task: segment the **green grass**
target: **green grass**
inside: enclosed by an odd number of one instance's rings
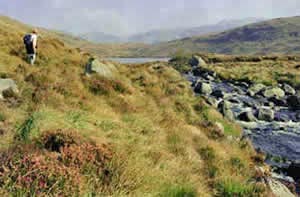
[[[249,184],[242,183],[228,179],[221,181],[217,184],[217,196],[222,197],[233,197],[231,196],[240,197],[256,197],[260,196],[260,195],[262,188],[257,187],[252,185],[247,185]]]
[[[22,123],[17,127],[16,134],[16,138],[19,140],[27,142],[29,140],[31,135],[33,135],[33,131],[34,132],[38,133],[39,132],[39,128],[38,130],[36,123],[38,117],[37,114],[32,114]]]
[[[176,186],[170,186],[165,189],[162,193],[157,196],[161,197],[194,197],[198,196],[196,190],[193,188],[189,186],[178,186],[174,185]]]

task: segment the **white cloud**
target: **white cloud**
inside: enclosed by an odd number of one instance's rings
[[[104,32],[114,34],[126,33],[130,33],[130,29],[128,23],[117,12],[112,10],[94,9],[85,8],[83,9],[64,9],[64,14],[62,20],[57,24],[51,24],[54,26],[58,26],[62,29],[66,29],[69,31],[78,33],[83,32]]]
[[[268,18],[290,16],[300,14],[300,0],[253,0],[249,1],[243,0],[84,0],[86,1],[78,0],[0,0],[0,11],[5,15],[11,16],[30,24],[68,31],[78,33],[97,31],[108,33],[124,35],[124,34],[148,31],[152,29],[167,28],[173,28],[183,26],[197,26],[215,23],[225,19],[240,19],[250,17],[261,17]]]

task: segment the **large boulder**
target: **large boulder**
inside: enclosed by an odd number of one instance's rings
[[[267,121],[270,122],[274,120],[275,116],[275,114],[273,110],[269,108],[263,107],[261,107],[258,111],[258,119],[263,121]]]
[[[252,85],[248,90],[248,94],[251,96],[254,96],[262,91],[266,88],[266,86],[262,84],[256,84]]]
[[[212,92],[212,88],[210,84],[209,83],[199,82],[198,82],[195,87],[194,91],[197,93],[206,95],[210,95]]]
[[[249,122],[256,122],[257,120],[254,115],[252,111],[244,111],[246,112],[241,112],[243,113],[239,114],[238,119],[242,121]]]
[[[264,97],[269,99],[270,98],[274,97],[278,99],[283,98],[285,96],[285,92],[280,88],[278,87],[274,87],[276,88],[269,88],[264,91],[263,94]]]
[[[12,94],[18,94],[18,88],[14,80],[10,79],[0,79],[0,99],[5,99],[6,96]],[[9,93],[11,94],[8,94]]]
[[[287,99],[287,103],[290,108],[296,110],[300,109],[300,96],[291,95],[293,96],[289,96]]]
[[[219,110],[223,115],[225,117],[228,119],[233,121],[235,118],[234,114],[231,109],[231,103],[225,100],[224,100],[221,102],[220,103],[218,107]]]
[[[206,62],[199,56],[195,55],[190,59],[189,64],[193,67],[198,67],[205,66],[206,64]]]
[[[283,90],[284,90],[286,95],[295,95],[296,93],[295,89],[289,85],[288,84],[284,84],[283,86]]]
[[[279,181],[274,179],[268,178],[267,181],[268,185],[270,189],[274,195],[276,197],[295,197],[295,195],[283,184]]]
[[[104,77],[108,78],[112,78],[113,77],[115,72],[116,72],[116,68],[115,65],[109,62],[100,62],[98,59],[94,58],[90,58],[88,63],[87,64],[85,69],[85,73],[89,75],[90,74],[96,73],[101,76]]]

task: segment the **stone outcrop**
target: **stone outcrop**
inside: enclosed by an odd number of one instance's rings
[[[206,63],[200,56],[194,55],[189,62],[189,63],[192,67],[196,67],[199,66],[199,67],[207,65],[206,64]]]
[[[116,68],[114,64],[107,62],[102,62],[95,58],[90,58],[89,62],[87,64],[85,69],[85,73],[89,75],[95,73],[103,77],[110,78],[114,77],[114,75],[117,69]]]
[[[0,79],[0,99],[6,99],[4,98],[8,97],[13,94],[18,94],[19,91],[17,86],[14,80],[10,79]]]
[[[197,93],[206,95],[210,95],[212,93],[212,89],[210,84],[209,83],[199,82],[198,82],[195,87],[194,91]]]
[[[226,101],[222,101],[219,105],[218,107],[220,111],[223,115],[223,116],[232,121],[235,119],[234,115],[231,109],[231,105],[230,102]]]
[[[263,96],[266,98],[270,98],[274,97],[278,99],[283,98],[285,96],[285,92],[280,88],[278,87],[274,87],[276,88],[270,88],[266,89],[263,93]]]
[[[239,120],[249,122],[253,122],[257,121],[257,120],[253,114],[253,112],[251,111],[244,111],[246,112],[242,112],[238,117]]]
[[[263,121],[267,121],[270,122],[274,120],[275,116],[274,111],[272,109],[264,107],[261,107],[258,112],[258,119]]]
[[[254,96],[266,88],[266,86],[262,84],[256,84],[252,85],[248,90],[248,94],[251,96]]]
[[[284,84],[283,86],[283,90],[284,90],[286,95],[295,95],[296,93],[295,89],[289,85],[288,84]]]
[[[283,184],[279,181],[269,178],[267,181],[269,187],[273,194],[277,197],[295,197],[295,195]]]

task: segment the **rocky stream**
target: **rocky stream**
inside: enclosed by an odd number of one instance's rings
[[[297,92],[294,88],[287,84],[280,84],[276,87],[271,87],[260,84],[256,84],[248,82],[233,81],[223,80],[219,78],[215,72],[207,70],[198,65],[193,67],[192,71],[184,76],[191,82],[195,93],[204,97],[209,104],[217,109],[227,118],[240,124],[244,131],[243,138],[249,138],[252,142],[257,151],[265,153],[267,157],[266,163],[272,166],[274,177],[282,181],[292,183],[296,186],[299,193],[300,169],[300,92]]]

